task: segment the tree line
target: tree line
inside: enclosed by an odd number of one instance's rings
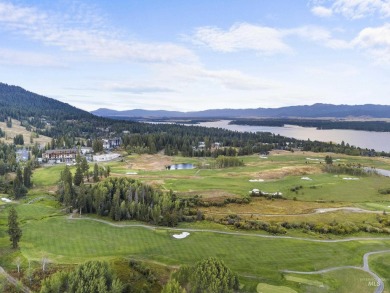
[[[113,269],[107,262],[99,261],[89,261],[79,265],[72,271],[63,270],[55,273],[43,281],[40,293],[75,292],[117,293],[132,292],[151,292],[151,288],[143,286],[142,291],[135,291],[137,282],[128,283],[124,284],[116,275]],[[161,293],[184,293],[188,292],[195,293],[232,293],[238,291],[240,285],[237,275],[226,266],[224,262],[214,257],[210,257],[199,261],[191,266],[182,266],[177,271],[173,273],[170,280],[166,283],[162,289]],[[149,277],[154,275],[149,268],[137,261],[130,260],[129,266],[137,271],[141,271],[144,276]],[[153,279],[153,284],[157,281]]]
[[[17,161],[16,150],[15,145],[11,144],[0,143],[0,193],[10,194],[17,198],[21,198],[27,193],[28,189],[32,187],[32,173],[35,166],[34,162],[30,160],[22,163]],[[14,178],[10,177],[8,173],[15,173]]]
[[[229,124],[239,125],[262,126],[269,126],[282,127],[286,125],[295,125],[305,127],[314,127],[318,129],[343,129],[358,130],[367,131],[386,132],[390,132],[390,124],[385,121],[348,121],[317,119],[291,119],[271,118],[266,119],[237,119],[230,122]]]
[[[248,219],[250,220],[242,219],[239,215],[232,214],[215,221],[226,225],[233,225],[235,228],[245,230],[260,230],[265,231],[271,234],[285,234],[291,229],[300,230],[305,233],[310,233],[312,232],[320,234],[346,235],[360,232],[373,233],[379,233],[390,234],[390,219],[388,215],[384,213],[382,216],[376,215],[377,222],[369,223],[364,221],[361,223],[356,223],[348,222],[342,223],[335,221],[335,220],[327,223],[323,222],[316,222],[316,223],[307,221],[297,222],[296,221],[292,222],[285,221],[281,222],[270,222]]]
[[[164,192],[160,191],[133,179],[123,177],[119,178],[114,178],[110,177],[93,185],[81,183],[79,186],[75,185],[67,165],[61,175],[58,187],[58,198],[65,206],[73,208],[85,213],[93,213],[102,216],[107,216],[116,221],[134,219],[152,223],[156,225],[175,226],[182,221],[194,221],[203,217],[196,210],[190,206],[189,200],[179,198],[171,192]]]

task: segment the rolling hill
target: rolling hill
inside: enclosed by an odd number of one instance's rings
[[[296,117],[308,118],[329,117],[341,118],[350,117],[388,118],[390,118],[390,105],[375,105],[371,104],[359,105],[338,105],[317,103],[313,105],[289,106],[290,107],[272,108],[242,109],[215,109],[200,111],[185,112],[156,110],[145,110],[139,109],[119,111],[103,108],[101,108],[91,112],[92,114],[105,117],[134,117],[157,118],[232,118],[265,117],[279,118]]]

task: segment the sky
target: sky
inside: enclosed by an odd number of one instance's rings
[[[119,110],[137,109],[190,111],[223,108],[271,108],[319,103],[346,104],[389,104],[390,88],[390,0],[148,0],[29,0],[0,0],[0,82],[20,86],[30,91],[65,102],[88,111],[104,108]]]

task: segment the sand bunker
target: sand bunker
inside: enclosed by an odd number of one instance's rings
[[[315,213],[325,213],[338,211],[342,211],[358,213],[378,213],[378,211],[372,211],[359,208],[353,207],[340,207],[338,208],[323,208],[315,209]]]
[[[139,173],[135,172],[127,172],[126,175],[136,175]]]
[[[292,167],[282,167],[282,168],[263,171],[256,174],[252,174],[251,177],[260,177],[260,178],[265,180],[280,179],[286,176],[303,176],[308,175],[317,174],[321,172],[319,168],[312,166],[296,166]]]
[[[12,202],[10,199],[6,198],[1,198],[1,200],[8,203]]]
[[[314,158],[306,158],[306,160],[315,161],[324,161],[322,159]]]
[[[300,178],[303,180],[307,180],[311,181],[312,179],[308,177],[304,177]]]
[[[359,178],[345,177],[344,176],[343,180],[359,180]]]
[[[264,179],[250,179],[249,182],[264,182]]]
[[[188,232],[183,232],[180,234],[174,234],[173,237],[177,239],[183,239],[190,235],[190,233]]]

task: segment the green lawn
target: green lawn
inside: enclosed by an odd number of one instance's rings
[[[357,269],[341,269],[326,273],[313,275],[291,274],[286,274],[285,278],[288,282],[288,284],[299,292],[314,292],[318,293],[323,292],[327,292],[350,293],[350,292],[359,293],[374,292],[375,287],[372,285],[375,283],[375,279],[368,273]]]
[[[381,277],[384,282],[385,288],[385,292],[390,292],[390,253],[387,253],[383,254],[379,254],[370,256],[369,261],[370,268],[374,271]]]
[[[58,164],[60,165],[54,165],[49,167],[39,168],[35,170],[34,169],[32,180],[34,185],[41,187],[42,186],[47,186],[56,185],[60,178],[61,171],[66,167],[62,164]]]
[[[26,264],[28,260],[34,260],[38,263],[43,256],[48,257],[52,263],[65,264],[79,263],[92,259],[114,259],[132,257],[172,265],[192,264],[200,259],[212,256],[222,259],[233,270],[239,274],[246,289],[255,290],[257,283],[263,283],[268,290],[274,286],[285,286],[299,292],[306,292],[308,288],[319,290],[323,287],[312,285],[320,281],[330,288],[340,290],[331,292],[348,292],[346,288],[355,288],[356,282],[349,281],[350,273],[328,273],[325,277],[317,276],[303,276],[308,282],[302,285],[295,279],[283,279],[280,270],[313,271],[335,266],[350,265],[361,266],[363,253],[370,251],[390,249],[390,239],[385,241],[357,241],[334,243],[322,243],[292,239],[274,239],[251,236],[226,235],[209,232],[191,232],[190,237],[180,240],[175,239],[171,236],[176,232],[162,228],[152,230],[136,227],[113,227],[106,224],[87,220],[70,220],[59,212],[55,207],[47,206],[45,201],[31,204],[16,204],[23,232],[20,251]],[[13,259],[19,255],[8,248],[9,242],[5,232],[5,225],[0,226],[0,254],[2,265],[9,269],[14,269]],[[205,222],[194,225],[186,224],[181,226],[204,228],[221,229],[219,225]],[[390,258],[378,265],[378,273],[386,274],[389,268]],[[0,223],[5,224],[7,212],[0,214]],[[252,276],[259,279],[255,284],[244,276]],[[325,292],[323,291],[308,290],[312,292]],[[366,292],[361,290],[352,292]]]
[[[317,270],[333,266],[350,265],[362,265],[362,254],[368,251],[390,249],[390,240],[377,242],[358,241],[335,243],[320,243],[290,239],[273,239],[250,236],[236,236],[219,234],[207,232],[191,232],[190,237],[180,240],[174,239],[171,232],[164,229],[153,231],[147,229],[135,227],[116,228],[103,223],[81,220],[69,220],[64,217],[52,217],[36,221],[31,221],[22,226],[24,233],[21,248],[23,255],[29,259],[39,260],[44,255],[49,257],[52,261],[62,263],[77,263],[85,261],[91,258],[108,258],[132,256],[141,257],[171,265],[190,264],[209,256],[215,256],[221,258],[235,271],[241,274],[248,274],[261,276],[269,280],[277,279],[283,269],[306,271]]]
[[[296,293],[298,292],[288,287],[283,286],[279,286],[271,285],[264,283],[259,283],[256,288],[256,292],[261,293]]]

